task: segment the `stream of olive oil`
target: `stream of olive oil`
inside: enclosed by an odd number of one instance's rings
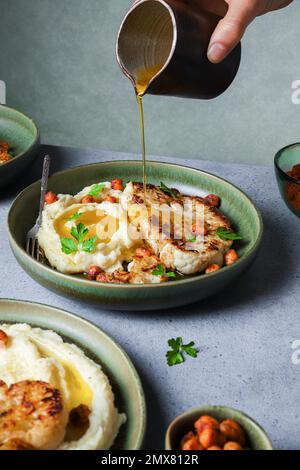
[[[146,149],[145,140],[145,125],[144,116],[143,101],[143,97],[153,77],[162,69],[161,65],[146,68],[138,71],[135,83],[135,89],[137,100],[140,118],[141,147],[142,153],[143,175],[144,200],[146,204],[147,175]]]
[[[147,179],[146,158],[145,134],[144,118],[143,101],[142,95],[138,94],[137,95],[137,100],[140,118],[140,122],[141,144],[142,155],[143,173],[143,181],[144,199],[144,203],[146,203],[146,199]]]

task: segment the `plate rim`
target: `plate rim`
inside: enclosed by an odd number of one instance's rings
[[[264,231],[264,222],[260,211],[252,200],[242,189],[225,179],[211,173],[188,166],[182,165],[176,163],[162,162],[153,160],[149,160],[148,164],[156,166],[168,166],[175,167],[179,169],[188,170],[194,173],[199,173],[215,180],[218,180],[240,192],[246,199],[253,209],[258,221],[259,232],[255,242],[250,251],[245,255],[237,260],[237,262],[229,266],[225,266],[220,270],[205,275],[201,274],[184,279],[176,280],[176,285],[191,284],[203,281],[210,278],[220,276],[226,272],[235,270],[254,254],[261,244]],[[13,247],[12,251],[17,250],[20,254],[26,258],[28,262],[47,273],[51,273],[57,277],[71,281],[76,285],[89,286],[93,285],[94,281],[74,277],[74,276],[62,273],[39,262],[26,253],[25,249],[16,242],[10,231],[10,222],[11,214],[15,205],[25,192],[29,191],[34,186],[42,180],[37,180],[22,190],[13,201],[9,209],[6,219],[6,227],[10,244]],[[148,288],[155,289],[161,289],[170,287],[170,283],[148,284],[123,284],[98,282],[97,285],[101,287],[109,287],[109,289],[131,289],[131,290]],[[139,160],[113,160],[86,164],[73,167],[53,173],[49,179],[58,175],[63,175],[73,170],[88,167],[102,165],[102,164],[112,166],[119,164],[124,164],[132,166],[142,162]]]
[[[141,422],[139,434],[135,446],[135,450],[139,450],[142,448],[145,437],[147,424],[147,407],[145,394],[140,376],[139,375],[136,368],[127,352],[125,350],[113,337],[100,327],[91,321],[86,319],[86,318],[71,312],[62,308],[39,302],[27,300],[8,298],[0,298],[0,310],[1,308],[1,304],[7,303],[12,304],[16,303],[20,305],[24,305],[28,306],[33,305],[39,307],[57,311],[61,314],[73,318],[78,321],[95,330],[107,339],[118,351],[124,358],[133,374],[133,375],[140,400],[141,410]],[[51,323],[51,317],[48,321]],[[57,332],[54,327],[53,331]],[[38,327],[44,329],[43,327],[37,326]],[[100,356],[98,360],[101,360]],[[0,315],[1,317],[1,310]]]

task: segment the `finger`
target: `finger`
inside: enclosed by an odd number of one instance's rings
[[[242,38],[246,28],[258,14],[257,7],[253,7],[253,3],[244,4],[247,2],[242,2],[239,0],[233,0],[230,4],[226,15],[219,23],[211,38],[208,50],[208,57],[211,62],[216,63],[220,62],[229,54]]]

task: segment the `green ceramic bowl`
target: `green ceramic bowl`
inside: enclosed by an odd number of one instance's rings
[[[22,113],[16,110],[0,104],[0,141],[5,141],[9,143],[15,156],[10,160],[4,164],[0,164],[0,190],[5,186],[10,183],[31,164],[38,154],[40,146],[40,133],[34,121]]]
[[[275,159],[275,171],[279,189],[282,197],[287,206],[296,216],[300,217],[300,180],[295,179],[287,174],[296,164],[300,164],[300,143],[296,143],[288,146],[282,149],[276,154]]]
[[[37,217],[39,201],[40,183],[37,182],[25,189],[14,201],[8,215],[8,229],[10,244],[15,257],[26,272],[38,282],[50,289],[65,295],[69,295],[96,302],[104,308],[119,310],[148,310],[169,308],[195,302],[217,293],[239,277],[249,266],[254,259],[262,239],[263,227],[261,216],[252,202],[244,193],[228,182],[216,176],[194,169],[172,164],[149,162],[147,169],[149,182],[158,184],[162,181],[170,187],[175,187],[189,194],[200,194],[215,193],[221,197],[222,202],[221,209],[233,221],[235,229],[244,237],[244,241],[237,246],[240,256],[237,263],[212,274],[196,276],[157,285],[127,285],[98,283],[73,276],[61,274],[45,265],[39,263],[25,253],[24,249],[26,233],[33,225]],[[136,161],[115,161],[107,163],[100,163],[83,166],[57,173],[49,180],[49,188],[55,192],[75,194],[84,187],[98,181],[109,181],[116,177],[120,177],[125,181],[142,181],[142,165]]]
[[[209,415],[220,421],[227,419],[233,419],[241,425],[245,431],[247,436],[247,447],[253,450],[273,450],[272,444],[269,438],[263,429],[251,418],[242,412],[228,407],[220,406],[204,406],[190,410],[179,416],[171,423],[166,433],[165,446],[166,450],[180,450],[180,441],[186,433],[194,429],[194,423],[201,415]]]
[[[121,450],[139,450],[142,446],[146,424],[146,408],[144,394],[140,380],[136,370],[129,357],[119,345],[103,331],[91,323],[68,312],[42,304],[4,299],[0,299],[0,323],[27,323],[33,326],[52,330],[63,336],[65,341],[78,345],[92,359],[100,364],[110,380],[115,396],[116,405],[119,411],[126,413],[127,421],[121,428],[118,436],[112,449]]]

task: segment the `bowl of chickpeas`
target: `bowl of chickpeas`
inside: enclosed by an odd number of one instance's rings
[[[19,111],[4,105],[0,105],[0,192],[4,186],[6,186],[14,181],[19,175],[23,176],[25,172],[39,154],[40,144],[40,133],[38,127],[31,118]]]
[[[196,451],[207,450],[233,450],[237,451],[248,450],[273,450],[272,444],[268,436],[261,426],[248,416],[242,412],[232,408],[221,406],[204,406],[190,410],[179,416],[170,424],[166,434],[165,446],[166,450]]]

